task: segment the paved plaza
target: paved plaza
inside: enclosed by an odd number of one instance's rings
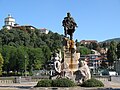
[[[25,83],[21,82],[23,83],[19,83],[5,84],[0,84],[0,90],[29,90],[33,88],[37,83],[38,82],[23,82]]]
[[[90,88],[85,87],[81,87],[77,86],[78,87],[64,88],[58,88],[52,87],[54,88],[50,87],[48,87],[42,88],[44,87],[34,88],[34,86],[38,83],[36,82],[26,82],[22,83],[24,82],[20,83],[6,84],[0,84],[0,90],[120,90],[120,85],[117,81],[116,83],[111,81],[103,81],[103,82],[105,86],[105,87],[100,88],[98,87],[88,87]]]

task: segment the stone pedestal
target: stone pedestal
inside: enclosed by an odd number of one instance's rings
[[[63,69],[66,73],[68,71],[72,73],[73,75],[74,71],[77,71],[78,69],[78,65],[79,61],[78,61],[80,57],[80,53],[76,53],[76,48],[75,44],[73,40],[69,40],[68,38],[64,38],[63,43],[64,57],[64,68]]]

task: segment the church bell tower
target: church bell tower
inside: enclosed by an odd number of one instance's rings
[[[11,29],[15,24],[15,20],[9,13],[8,15],[4,20],[4,24],[6,24],[2,27],[4,28]]]

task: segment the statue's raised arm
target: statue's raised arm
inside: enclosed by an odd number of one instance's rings
[[[64,27],[64,33],[66,38],[68,33],[69,36],[70,34],[70,38],[72,41],[74,30],[75,32],[75,27],[77,27],[77,25],[74,19],[72,18],[70,13],[68,11],[67,16],[67,18],[66,16],[62,22],[62,26]]]

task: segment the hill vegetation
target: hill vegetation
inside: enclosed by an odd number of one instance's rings
[[[44,68],[44,64],[49,60],[50,60],[51,52],[52,52],[59,48],[61,49],[62,43],[61,44],[62,38],[64,36],[57,34],[59,33],[54,33],[50,31],[49,34],[41,34],[39,30],[37,30],[37,29],[33,31],[34,30],[27,29],[24,31],[25,30],[13,29],[9,30],[5,29],[1,29],[3,30],[0,30],[0,53],[1,53],[4,60],[3,68],[2,68],[4,72],[3,75],[8,75],[12,74],[9,72],[13,72],[12,75],[16,75],[20,74],[20,75],[24,74],[25,70],[26,70],[30,73],[34,70],[38,70]]]
[[[111,41],[120,42],[120,38],[112,38],[114,39],[109,39],[102,42],[109,42],[110,44]]]
[[[28,28],[24,29],[26,30],[14,29],[9,30],[5,29],[1,29],[0,32],[0,50],[1,56],[0,63],[1,61],[0,68],[0,76],[1,74],[6,75],[24,75],[26,71],[27,71],[29,75],[32,75],[32,71],[41,69],[46,68],[46,62],[49,62],[52,52],[56,51],[58,49],[62,49],[62,41],[63,35],[57,34],[59,33],[54,33],[51,31],[47,34],[45,34],[41,33],[38,29],[32,30]],[[113,45],[115,44],[110,44],[112,40],[120,41],[120,38],[115,38],[117,39],[113,39],[107,40],[102,43],[93,43],[86,45],[80,45],[80,43],[76,41],[77,48],[81,55],[86,55],[92,53],[91,51],[92,49],[95,50],[100,51],[101,48],[108,48],[108,51],[107,56],[110,56],[106,58],[108,58],[111,63],[116,59],[116,57],[120,58],[120,47],[119,49],[120,43]],[[118,49],[117,52],[112,50],[113,47]],[[113,60],[109,59],[109,57],[112,58],[112,59]],[[116,53],[117,55],[117,56],[115,55]],[[106,43],[107,42],[109,43]],[[115,57],[112,57],[113,56]]]

